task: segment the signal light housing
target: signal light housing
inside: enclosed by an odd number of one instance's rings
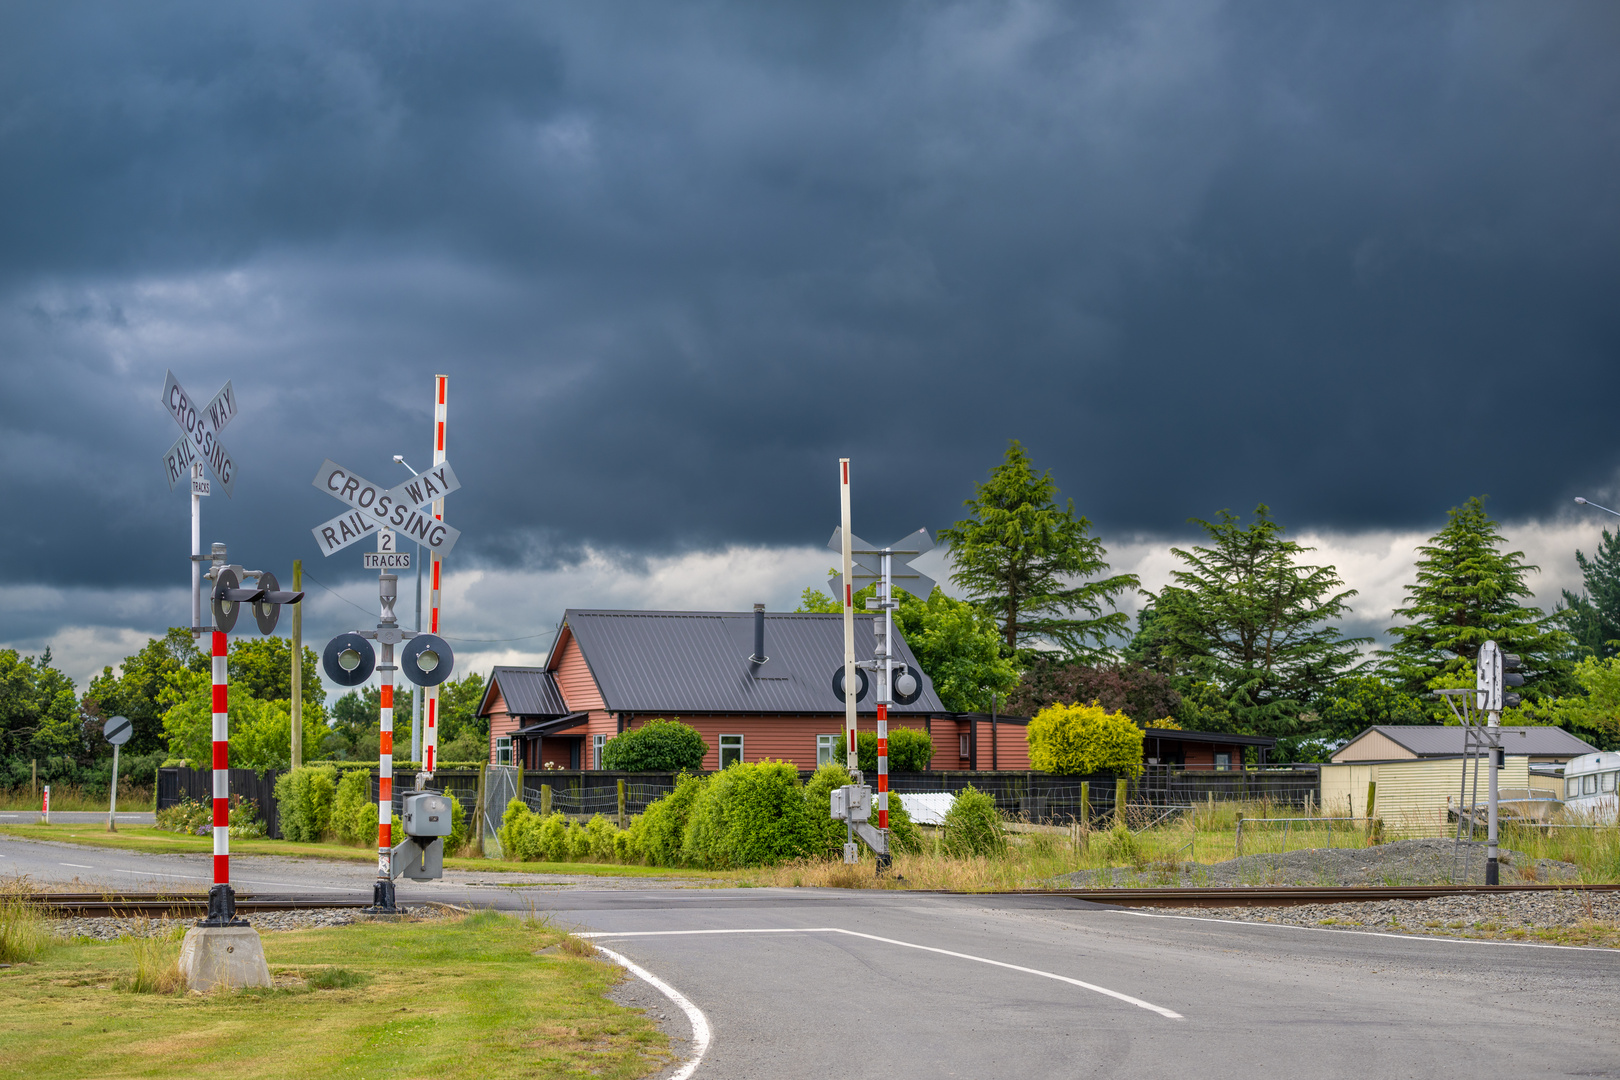
[[[448,643],[436,635],[421,632],[410,640],[402,650],[401,667],[407,679],[416,685],[425,687],[439,685],[449,678],[454,669],[454,654]]]
[[[322,660],[323,670],[331,681],[342,686],[356,686],[366,682],[375,670],[376,656],[371,642],[357,633],[349,632],[337,636],[329,641],[324,651]]]

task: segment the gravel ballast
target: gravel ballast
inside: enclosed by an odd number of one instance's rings
[[[1476,848],[1469,857],[1466,876],[1451,839],[1410,839],[1364,848],[1315,848],[1272,854],[1252,854],[1214,864],[1183,863],[1173,870],[1150,864],[1140,869],[1126,867],[1072,873],[1058,880],[1070,887],[1121,885],[1186,887],[1207,886],[1255,886],[1278,885],[1321,886],[1423,885],[1445,883],[1484,884],[1484,848]],[[1571,863],[1533,858],[1505,849],[1500,852],[1501,883],[1577,881],[1580,869]]]
[[[87,938],[106,941],[126,936],[163,936],[176,929],[188,929],[198,923],[195,916],[173,918],[109,917],[69,917],[54,920],[56,934],[68,938]],[[371,917],[358,909],[316,908],[292,911],[245,913],[240,916],[261,932],[291,931],[353,924],[368,921]],[[409,908],[406,917],[410,921],[438,918],[457,913],[453,909],[435,905],[417,905]]]
[[[1162,915],[1186,916],[1349,930],[1357,929],[1426,935],[1610,946],[1620,945],[1620,893],[1547,892],[1453,896],[1421,900],[1396,900],[1267,907],[1148,908],[1136,909]]]

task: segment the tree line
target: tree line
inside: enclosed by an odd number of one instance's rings
[[[150,783],[155,768],[166,763],[206,768],[211,758],[212,704],[211,658],[197,646],[187,628],[177,627],[151,639],[115,667],[107,666],[79,695],[71,679],[55,667],[49,648],[38,657],[24,657],[15,650],[0,650],[0,787],[22,787],[34,774],[51,783],[109,783],[112,749],[100,735],[105,719],[120,714],[132,720],[132,736],[122,750],[121,774]],[[292,643],[285,637],[234,638],[228,652],[231,763],[261,771],[290,765]],[[306,645],[301,655],[302,735],[304,760],[376,760],[380,741],[380,691],[375,685],[353,690],[328,703],[316,653]],[[482,675],[473,672],[440,686],[439,759],[446,762],[486,759],[488,752],[487,721],[475,715],[485,689]],[[412,687],[395,687],[395,731],[408,733],[413,706]],[[408,753],[408,738],[396,737],[396,747]]]
[[[1620,537],[1605,530],[1595,554],[1575,553],[1585,586],[1578,596],[1567,591],[1550,614],[1531,605],[1527,576],[1540,570],[1509,549],[1480,496],[1450,510],[1445,525],[1418,549],[1415,573],[1382,647],[1340,629],[1356,596],[1332,565],[1317,565],[1262,503],[1247,520],[1223,509],[1210,520],[1194,518],[1202,542],[1170,549],[1178,563],[1167,586],[1152,593],[1134,575],[1113,573],[1093,528],[1015,439],[986,482],[977,484],[964,518],[938,534],[951,549],[952,581],[966,598],[954,600],[937,587],[926,600],[900,592],[896,623],[952,711],[1002,711],[1027,716],[1052,703],[1098,702],[1143,724],[1278,738],[1277,760],[1323,760],[1337,745],[1371,725],[1455,723],[1436,689],[1473,686],[1475,658],[1487,639],[1524,658],[1525,703],[1503,715],[1505,724],[1558,724],[1606,750],[1620,744]],[[806,589],[799,610],[837,612],[840,607],[818,590]],[[1142,600],[1133,625],[1119,603],[1134,594]]]

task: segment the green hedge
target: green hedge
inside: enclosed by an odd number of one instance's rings
[[[681,722],[659,718],[647,721],[643,726],[614,736],[607,741],[603,750],[602,768],[615,771],[677,771],[701,768],[709,747],[697,730]]]
[[[934,755],[934,743],[931,735],[919,729],[894,727],[889,730],[889,758],[888,767],[890,772],[921,772],[926,770]],[[869,780],[877,774],[877,737],[875,732],[862,731],[857,733],[857,751],[859,767]],[[835,741],[833,752],[834,759],[840,762],[846,760],[846,737],[840,734]]]
[[[951,808],[944,817],[941,840],[941,850],[945,855],[954,857],[996,856],[1006,853],[1007,843],[1001,816],[993,797],[969,785],[958,792]]]

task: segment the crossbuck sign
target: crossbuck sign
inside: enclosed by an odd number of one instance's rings
[[[205,461],[229,497],[234,493],[235,462],[218,437],[220,432],[238,413],[231,382],[227,382],[207,405],[199,407],[175,379],[172,371],[167,371],[162,403],[184,434],[164,455],[165,471],[171,492],[180,479],[193,475],[193,466]]]
[[[325,557],[381,529],[395,529],[433,553],[443,556],[452,549],[461,532],[421,510],[461,486],[448,462],[441,463],[393,488],[381,488],[327,458],[313,480],[313,485],[349,505],[350,509],[311,530]]]

